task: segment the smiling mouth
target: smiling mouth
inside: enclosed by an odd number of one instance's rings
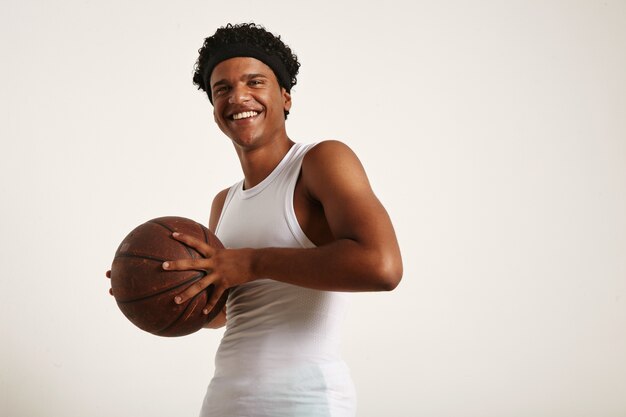
[[[256,111],[246,111],[244,112],[236,113],[231,116],[232,121],[233,120],[239,120],[253,117],[258,115],[259,113]]]

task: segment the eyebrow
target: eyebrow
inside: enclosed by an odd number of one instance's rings
[[[268,76],[264,74],[260,73],[251,73],[249,74],[245,74],[240,78],[243,79],[248,80],[261,77],[262,78],[268,79]],[[213,89],[214,88],[219,85],[228,84],[228,82],[225,78],[220,80],[216,81],[211,88]]]

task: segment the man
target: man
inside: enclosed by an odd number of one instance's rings
[[[174,298],[176,303],[183,303],[212,284],[215,288],[204,310],[207,315],[225,291],[229,292],[225,311],[210,323],[209,327],[227,326],[216,356],[216,369],[202,407],[201,416],[354,416],[356,406],[354,390],[348,371],[339,354],[339,329],[346,307],[346,292],[392,290],[398,285],[402,274],[401,254],[389,216],[372,191],[361,163],[347,146],[337,141],[326,141],[315,144],[294,143],[287,135],[285,121],[292,105],[291,92],[300,65],[291,50],[277,37],[255,24],[229,25],[205,40],[195,67],[194,83],[207,94],[214,107],[214,121],[232,142],[240,161],[244,176],[242,181],[218,193],[212,204],[209,226],[228,249],[215,249],[189,236],[174,233],[175,238],[198,250],[206,258],[197,260],[172,260],[162,264],[165,270],[205,270],[207,276]]]

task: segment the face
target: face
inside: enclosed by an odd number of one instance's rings
[[[255,147],[278,138],[282,135],[286,138],[284,111],[291,108],[291,98],[284,88],[280,87],[275,75],[269,66],[254,58],[242,57],[236,57],[221,62],[214,69],[210,78],[210,83],[214,108],[214,119],[222,131],[237,145],[243,147]]]

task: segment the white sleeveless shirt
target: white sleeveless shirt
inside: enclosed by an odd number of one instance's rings
[[[351,417],[355,415],[355,391],[347,368],[340,356],[340,328],[347,309],[348,295],[344,293],[314,290],[268,279],[260,279],[231,289],[226,306],[227,316],[226,329],[215,358],[215,374],[207,390],[201,413],[201,417]],[[229,189],[215,233],[227,248],[295,247],[308,248],[315,246],[303,232],[296,218],[293,203],[295,186],[300,173],[303,157],[315,144],[295,144],[269,176],[253,188],[243,190],[243,180]]]

